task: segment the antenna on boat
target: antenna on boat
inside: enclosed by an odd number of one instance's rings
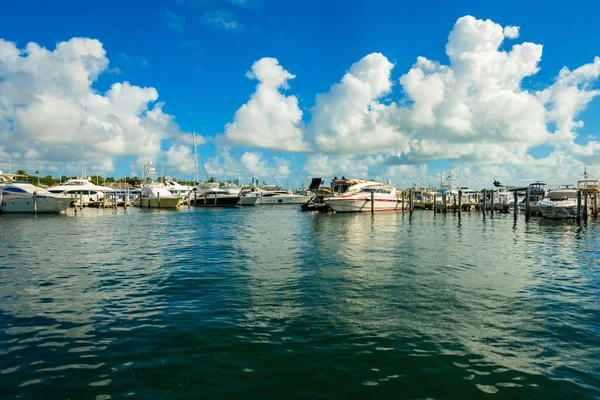
[[[196,141],[195,132],[193,132],[193,140],[194,154],[194,158],[195,176],[194,174],[195,180],[195,184],[199,183],[198,182],[198,173],[197,156],[197,152]]]

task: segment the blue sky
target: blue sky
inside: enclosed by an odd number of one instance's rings
[[[600,53],[596,38],[600,36],[600,28],[595,20],[600,10],[600,5],[592,2],[494,2],[468,1],[404,4],[394,1],[355,1],[177,0],[147,1],[94,1],[75,3],[68,1],[32,1],[6,2],[0,15],[0,37],[21,50],[31,41],[53,52],[58,43],[76,37],[98,39],[110,63],[90,86],[93,91],[104,94],[114,83],[128,81],[131,85],[155,88],[164,113],[172,116],[183,135],[196,130],[207,142],[199,147],[204,161],[215,159],[208,167],[218,178],[249,177],[257,173],[240,170],[239,160],[245,153],[260,154],[261,165],[270,167],[273,176],[261,176],[265,180],[294,180],[295,184],[311,175],[309,155],[320,154],[336,165],[327,171],[347,175],[355,172],[385,179],[388,174],[400,184],[409,184],[416,179],[427,185],[439,172],[454,168],[467,180],[476,181],[478,160],[438,156],[431,159],[418,158],[392,173],[382,161],[399,152],[412,152],[399,145],[390,150],[384,146],[370,152],[343,154],[313,146],[310,152],[282,151],[272,147],[259,147],[238,142],[213,140],[234,118],[237,110],[250,99],[258,82],[245,76],[255,62],[265,57],[274,57],[282,68],[296,77],[287,81],[290,88],[279,92],[296,98],[308,136],[318,131],[311,123],[316,94],[328,92],[353,65],[369,54],[380,53],[393,65],[390,75],[392,89],[373,99],[382,104],[413,104],[399,82],[420,56],[447,65],[451,62],[445,48],[449,35],[458,19],[467,15],[501,25],[520,27],[518,39],[504,41],[500,49],[509,51],[515,43],[531,42],[544,45],[538,72],[525,77],[520,84],[522,89],[534,92],[549,87],[563,66],[572,70],[592,62]],[[55,175],[67,168],[76,170],[81,163],[73,160],[51,160],[41,153],[27,160],[21,148],[11,148],[0,142],[0,150],[12,155],[13,164],[37,168]],[[586,123],[577,129],[575,144],[584,145],[598,137],[600,102],[596,99],[586,103],[575,118]],[[131,166],[146,158],[122,153],[109,155],[112,159],[107,175],[129,175],[135,169]],[[517,156],[527,154],[540,160],[565,146],[542,140],[526,144],[525,153],[510,147]],[[497,162],[484,168],[490,172],[514,176],[514,169],[526,169],[510,161],[511,168]],[[190,177],[189,170],[182,171],[157,153],[153,162],[167,164],[166,169],[172,175]],[[599,159],[594,149],[587,150],[585,161],[576,152],[565,150],[567,156],[587,165]],[[177,135],[164,134],[160,146],[164,152],[179,140]],[[215,168],[223,151],[237,164],[232,167],[221,157],[221,168]],[[364,168],[343,170],[343,165],[356,165],[364,162]],[[12,136],[19,138],[19,124],[12,124]],[[8,169],[6,160],[0,158],[0,169]],[[275,157],[288,167],[278,169]],[[337,158],[350,160],[349,164],[333,162]],[[598,87],[593,78],[584,85]],[[93,161],[88,168],[88,173],[95,168]],[[370,155],[378,160],[364,161]],[[8,80],[0,74],[0,82]]]

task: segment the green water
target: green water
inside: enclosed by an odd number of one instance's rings
[[[528,220],[505,215],[483,218],[481,214],[443,215],[429,212],[346,215],[301,214],[295,206],[265,206],[239,209],[145,210],[84,210],[80,215],[44,216],[0,216],[0,397],[25,399],[218,398],[460,398],[600,398],[600,226],[594,222]]]

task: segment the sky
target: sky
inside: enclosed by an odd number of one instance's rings
[[[575,183],[587,168],[591,178],[600,178],[600,43],[600,26],[595,21],[600,5],[594,2],[496,2],[464,1],[405,4],[395,1],[150,0],[84,2],[21,0],[1,2],[0,23],[0,171],[40,171],[40,175],[102,175],[118,177],[141,175],[145,164],[153,161],[159,173],[182,179],[194,179],[193,131],[196,135],[200,180],[207,176],[251,182],[251,177],[290,188],[308,184],[312,176],[389,179],[398,187],[439,184],[440,175],[452,170],[461,186],[486,189],[496,179],[510,186],[542,180],[552,184]]]

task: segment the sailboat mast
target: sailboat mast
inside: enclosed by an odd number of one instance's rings
[[[197,184],[199,180],[198,178],[198,174],[197,155],[197,150],[196,143],[195,132],[193,132],[193,138],[194,156],[194,162],[195,170],[194,168],[195,174],[195,184]]]

